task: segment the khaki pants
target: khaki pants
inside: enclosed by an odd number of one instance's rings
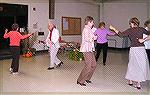
[[[94,52],[85,52],[83,53],[85,61],[85,63],[84,61],[85,65],[82,71],[81,70],[81,74],[80,74],[78,79],[77,80],[78,82],[83,83],[86,81],[84,80],[90,80],[96,68],[96,62],[94,54]]]

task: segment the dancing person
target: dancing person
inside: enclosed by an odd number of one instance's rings
[[[58,51],[60,47],[59,38],[59,33],[58,28],[57,30],[55,26],[51,21],[48,25],[49,34],[48,35],[46,40],[46,44],[49,48],[50,56],[50,61],[51,59],[50,64],[47,70],[51,70],[54,69],[55,65],[57,66],[55,67],[59,67],[64,63],[60,61],[57,56]]]
[[[144,28],[140,27],[139,26],[140,22],[139,21],[135,16],[133,19],[132,17],[129,21],[130,28],[126,30],[123,32],[121,32],[115,29],[114,27],[110,26],[110,29],[115,31],[119,36],[127,36],[129,37],[131,41],[131,45],[129,55],[129,61],[127,70],[125,78],[128,80],[128,83],[131,87],[133,84],[133,82],[137,82],[136,83],[135,87],[138,89],[141,89],[141,82],[148,80],[150,80],[150,71],[147,57],[144,45],[143,43],[139,43],[138,38],[142,38],[143,34],[147,32]]]
[[[142,44],[144,42],[145,47],[148,58],[149,62],[149,66],[150,64],[150,40],[147,39],[148,35],[150,35],[150,19],[148,20],[144,23],[145,28],[148,32],[149,33],[144,33],[143,35],[143,39],[139,39],[139,40]],[[144,39],[145,39],[145,40],[144,41]]]
[[[12,31],[8,32],[8,29],[5,30],[5,33],[3,37],[6,38],[10,38],[10,48],[12,55],[12,59],[13,57],[12,61],[11,66],[9,70],[13,75],[18,74],[19,66],[20,51],[20,42],[21,40],[26,38],[32,35],[33,33],[32,34],[22,35],[18,32],[19,26],[17,23],[14,23],[12,26]]]
[[[95,70],[96,66],[96,62],[94,54],[93,50],[94,51],[95,51],[94,44],[94,35],[91,29],[91,28],[94,24],[93,20],[94,22],[94,20],[91,16],[87,16],[85,19],[85,26],[82,32],[82,41],[80,49],[80,52],[82,52],[84,57],[84,61],[85,65],[79,76],[77,80],[77,84],[81,85],[82,86],[86,86],[85,82],[90,83],[92,82],[90,80]]]
[[[97,41],[96,50],[96,54],[95,59],[96,57],[96,62],[97,62],[100,55],[101,50],[103,50],[103,65],[105,66],[106,65],[107,51],[108,47],[108,43],[107,36],[110,35],[114,35],[117,33],[112,32],[108,29],[105,27],[105,23],[104,22],[100,22],[99,24],[99,28],[94,32],[94,35],[97,36]]]

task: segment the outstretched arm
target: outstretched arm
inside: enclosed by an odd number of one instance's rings
[[[6,38],[8,38],[9,37],[8,30],[9,29],[5,29],[5,33],[3,37]]]
[[[34,34],[35,33],[30,33],[32,34],[21,35],[20,33],[20,38],[23,39],[27,38]]]
[[[109,29],[113,31],[118,34],[120,32],[112,26],[110,25]]]
[[[130,28],[122,32],[121,32],[112,26],[110,25],[109,29],[112,31],[113,31],[121,37],[126,36],[128,36],[130,33]]]
[[[117,34],[112,30],[109,29],[107,32],[107,35],[112,36]]]
[[[144,43],[146,41],[150,40],[150,35],[148,35],[148,36],[142,39],[139,39],[137,38],[140,43]],[[145,35],[144,33],[143,35]]]

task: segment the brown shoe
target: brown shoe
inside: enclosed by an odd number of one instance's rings
[[[85,81],[88,83],[92,83],[92,81],[88,80]]]
[[[86,84],[82,83],[81,83],[77,81],[77,85],[78,84],[82,86],[86,86]]]

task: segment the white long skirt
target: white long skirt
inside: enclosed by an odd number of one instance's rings
[[[149,65],[146,52],[144,47],[132,47],[130,48],[129,57],[129,61],[127,71],[126,76],[125,78],[129,80],[141,82],[143,81],[150,80],[150,72]]]

